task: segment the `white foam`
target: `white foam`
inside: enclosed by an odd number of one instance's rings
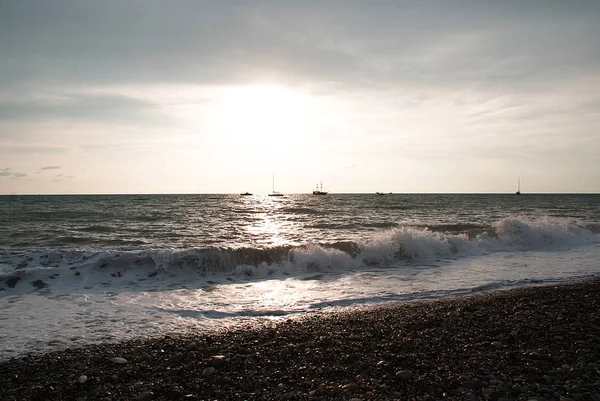
[[[545,217],[534,221],[512,218],[500,220],[494,226],[472,238],[465,234],[453,234],[431,231],[426,228],[403,227],[382,231],[370,238],[357,244],[358,253],[350,254],[328,246],[314,244],[298,247],[258,250],[223,250],[217,249],[177,251],[171,250],[103,251],[98,252],[56,251],[5,252],[0,254],[0,293],[0,297],[39,291],[62,293],[104,291],[108,288],[117,292],[120,288],[158,288],[169,283],[171,279],[191,281],[216,275],[237,280],[247,277],[262,278],[285,275],[294,276],[308,272],[357,271],[378,267],[421,266],[425,268],[440,262],[501,252],[544,251],[561,251],[576,247],[600,243],[600,234],[593,233],[571,220]],[[260,261],[254,265],[245,262],[248,251],[256,258],[262,257],[275,262]],[[40,279],[46,286],[42,291],[32,284]],[[9,278],[20,279],[12,289],[8,284]]]
[[[163,281],[160,287],[108,289],[104,292],[57,294],[39,292],[0,298],[0,316],[10,324],[0,325],[0,359],[30,352],[45,351],[90,342],[118,340],[138,336],[150,336],[191,329],[208,330],[244,321],[305,313],[318,309],[360,306],[371,303],[444,296],[535,283],[563,281],[591,275],[600,276],[600,267],[597,262],[600,251],[600,245],[589,245],[561,252],[550,251],[502,252],[437,263],[426,268],[421,265],[384,266],[352,272],[348,271],[321,273],[308,272],[287,276],[277,273],[262,279],[244,277],[232,282],[226,276],[215,274],[193,280],[182,276],[171,277]]]

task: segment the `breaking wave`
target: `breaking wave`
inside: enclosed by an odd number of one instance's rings
[[[570,221],[553,218],[545,218],[534,221],[506,218],[489,227],[468,224],[448,226],[420,227],[401,227],[381,231],[367,240],[307,244],[299,246],[290,245],[265,248],[216,248],[190,249],[181,251],[148,249],[133,251],[93,251],[59,250],[0,251],[0,296],[12,293],[34,291],[46,288],[80,286],[87,288],[99,285],[112,286],[116,281],[125,282],[152,280],[181,275],[205,276],[217,274],[234,276],[267,277],[274,274],[292,275],[306,272],[351,271],[374,267],[383,268],[421,265],[425,267],[441,261],[500,252],[545,251],[562,250],[577,246],[599,243],[600,237],[595,230],[578,225]]]

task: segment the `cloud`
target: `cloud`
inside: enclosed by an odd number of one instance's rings
[[[60,169],[63,167],[61,166],[47,166],[40,168],[40,171],[49,170],[53,170]]]
[[[9,168],[2,168],[4,169],[0,169],[0,178],[3,177],[8,177],[11,179],[17,179],[27,177],[27,173],[15,172],[10,171],[13,169]]]
[[[35,153],[36,154],[53,154],[64,153],[68,151],[68,147],[59,145],[55,146],[51,145],[45,145],[41,144],[37,145],[15,144],[10,144],[4,145],[0,143],[0,151],[7,154],[11,153],[12,154],[16,153],[29,154]]]
[[[64,119],[101,122],[107,124],[152,125],[163,124],[171,119],[164,114],[152,103],[129,97],[117,95],[93,94],[72,94],[59,92],[52,97],[44,99],[14,100],[10,99],[0,100],[0,120],[9,121],[34,121],[58,119]]]
[[[531,2],[512,1],[475,3],[394,1],[379,0],[372,3],[331,1],[321,2],[290,1],[283,3],[264,2],[156,1],[123,3],[115,0],[99,2],[57,1],[50,3],[23,0],[3,3],[0,19],[0,50],[4,61],[0,62],[0,85],[47,82],[56,84],[73,83],[187,83],[206,84],[264,79],[284,80],[288,83],[307,81],[322,83],[337,82],[363,86],[425,82],[441,85],[460,85],[466,82],[500,85],[516,82],[526,86],[532,77],[565,76],[595,71],[600,57],[597,23],[600,2],[578,2],[576,7],[559,1]]]
[[[598,171],[598,97],[595,90],[600,83],[600,38],[598,23],[600,2],[551,0],[457,1],[371,0],[287,1],[283,2],[188,0],[103,1],[55,0],[48,2],[32,0],[0,1],[0,159],[7,165],[18,165],[23,160],[40,160],[44,163],[78,165],[85,170],[108,174],[102,165],[107,160],[121,160],[141,168],[125,168],[124,179],[162,159],[179,161],[186,150],[175,150],[178,145],[190,150],[210,143],[210,155],[231,150],[218,137],[220,127],[208,123],[219,101],[200,103],[199,99],[208,99],[224,85],[277,83],[310,95],[331,119],[306,134],[307,141],[322,133],[318,148],[335,150],[337,155],[349,155],[339,164],[367,166],[384,153],[391,166],[409,156],[435,166],[435,160],[504,159],[506,166],[493,170],[511,173],[528,160],[545,165],[550,176],[566,158],[578,159],[588,170]],[[484,177],[492,168],[478,165],[477,171]],[[182,171],[198,170],[196,163],[193,169],[182,165]]]

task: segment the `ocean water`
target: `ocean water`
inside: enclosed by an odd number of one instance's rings
[[[570,281],[600,274],[600,195],[537,195],[333,194],[318,196],[302,194],[281,197],[217,195],[0,196],[0,359],[101,341],[115,341],[137,336],[151,336],[194,329],[208,331],[231,325],[283,318],[317,311],[359,307],[375,303],[450,296],[519,286]]]

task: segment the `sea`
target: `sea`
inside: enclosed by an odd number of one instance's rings
[[[331,194],[320,196],[302,194],[281,196],[201,195],[112,195],[0,196],[0,360],[87,344],[194,331],[200,333],[241,325],[368,306],[376,304],[438,298],[525,286],[566,282],[600,276],[600,195],[502,194]]]

